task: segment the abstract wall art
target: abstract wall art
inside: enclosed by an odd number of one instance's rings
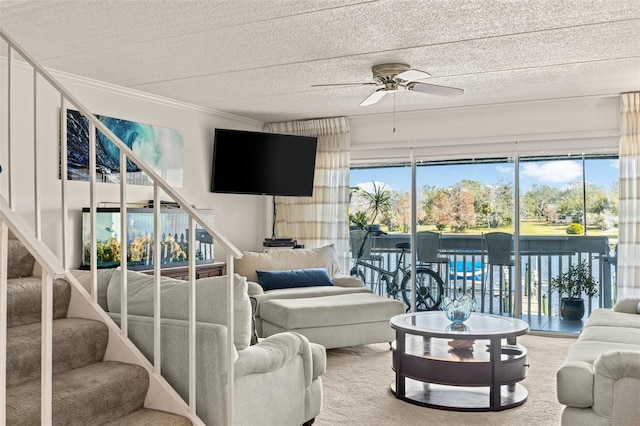
[[[172,186],[181,188],[183,181],[183,143],[182,134],[178,130],[99,115],[95,116],[117,136],[152,169]],[[69,109],[66,114],[67,118],[67,179],[72,180],[89,180],[89,127],[87,118],[78,111]],[[96,172],[98,181],[120,183],[120,150],[104,136],[101,132],[97,131],[96,140]],[[127,184],[152,185],[152,180],[132,161],[128,159],[126,167]]]

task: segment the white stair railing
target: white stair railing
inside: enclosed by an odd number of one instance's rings
[[[0,350],[0,383],[7,383],[6,376],[7,318],[7,261],[8,249],[7,245],[8,237],[8,225],[2,220],[0,220]],[[6,391],[6,386],[0,385],[0,425],[4,426],[6,422]]]
[[[54,78],[4,32],[0,29],[0,39],[5,42],[8,54],[6,61],[6,101],[0,95],[0,103],[6,102],[6,131],[0,136],[0,165],[4,169],[0,176],[0,224],[3,230],[9,229],[27,247],[43,270],[42,373],[42,423],[51,423],[51,370],[52,344],[51,339],[52,279],[65,277],[87,300],[110,327],[117,327],[97,304],[96,216],[98,203],[96,189],[96,147],[95,130],[102,132],[120,151],[120,210],[122,217],[121,241],[126,242],[127,181],[126,176],[126,163],[129,159],[152,180],[154,206],[160,206],[160,191],[179,205],[189,218],[189,247],[188,251],[190,284],[189,327],[189,399],[188,407],[172,389],[167,390],[189,417],[197,424],[202,424],[196,415],[196,324],[195,279],[196,275],[195,230],[197,225],[210,234],[227,252],[226,272],[228,277],[227,344],[226,424],[232,424],[233,388],[233,309],[233,289],[234,259],[243,255],[232,243],[215,229],[176,191]],[[70,237],[67,174],[66,108],[71,105],[86,117],[89,123],[89,146],[90,166],[89,189],[91,254],[90,263],[92,274],[90,295],[69,271],[69,248],[74,244]],[[37,136],[42,116],[47,116],[41,110],[40,94],[44,91],[43,82],[49,83],[45,90],[55,90],[59,95],[61,157],[45,160],[60,162],[61,248],[48,246],[42,239],[42,178],[39,174],[42,160],[38,156],[41,142]],[[154,315],[154,362],[152,366],[127,337],[127,260],[126,251],[121,254],[122,292],[122,323],[117,332],[126,347],[131,349],[139,363],[148,369],[151,377],[168,387],[160,375],[160,261],[154,262],[155,290]],[[0,248],[0,275],[0,383],[6,383],[6,254],[7,232],[3,231]],[[26,142],[14,140],[16,126],[30,126],[33,133],[33,162],[29,166],[21,160],[19,166],[14,158],[16,144]],[[16,187],[20,171],[32,166],[34,185],[33,197],[21,188],[19,193]],[[19,94],[16,73],[17,68],[30,70],[33,74],[32,89]],[[18,98],[22,107],[30,97],[32,122],[20,122],[14,114]],[[160,253],[160,209],[154,208],[155,253]],[[6,411],[4,395],[6,391],[2,385],[0,404],[0,426],[4,425]],[[15,58],[16,54],[22,58],[19,63]]]

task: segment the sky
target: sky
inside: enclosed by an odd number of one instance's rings
[[[506,181],[514,181],[514,163],[484,163],[426,166],[416,168],[416,184],[419,189],[426,184],[438,187],[446,187],[454,185],[463,179],[475,180],[485,184],[496,184],[502,179]],[[572,183],[582,180],[582,160],[557,160],[550,161],[520,162],[520,186],[526,192],[533,184],[546,185],[557,188],[563,188]],[[350,186],[360,186],[367,190],[371,190],[371,182],[385,183],[388,189],[403,192],[409,192],[411,184],[411,167],[402,167],[363,169],[351,169],[350,176]],[[599,186],[608,191],[618,179],[618,159],[587,159],[586,164],[586,181]]]

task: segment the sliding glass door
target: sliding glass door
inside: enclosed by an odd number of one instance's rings
[[[411,230],[438,233],[438,262],[426,266],[436,270],[444,283],[443,296],[454,298],[468,294],[476,299],[479,311],[501,315],[515,315],[529,320],[533,328],[559,327],[561,295],[552,282],[572,265],[584,262],[599,284],[596,297],[583,296],[586,306],[584,319],[594,307],[610,305],[615,295],[615,248],[617,241],[617,156],[587,156],[580,154],[575,156],[522,157],[456,161],[420,162],[416,164],[416,207],[415,224],[411,219],[411,169],[409,164],[353,168],[351,175],[352,197],[350,211],[351,227],[373,225],[382,232],[376,234],[372,250],[384,270],[394,272],[398,267],[399,244],[410,239]],[[379,271],[370,271],[367,279],[374,290],[384,295],[387,291],[386,283],[381,283]]]
[[[519,228],[520,258],[522,270],[521,280],[520,315],[525,316],[536,329],[559,329],[569,331],[578,331],[593,308],[611,306],[615,279],[615,247],[617,243],[617,178],[617,157],[575,154],[558,157],[528,157],[520,160],[519,175],[521,200]],[[557,286],[558,280],[565,274],[574,272],[580,267],[584,267],[584,271],[598,283],[594,295],[582,289],[573,294],[585,308],[583,313],[569,318],[563,311],[563,299],[570,295]]]

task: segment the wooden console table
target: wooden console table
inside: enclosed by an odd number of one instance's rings
[[[196,279],[210,277],[220,276],[224,274],[226,265],[226,262],[214,262],[212,263],[200,264],[196,265]],[[183,280],[189,280],[189,266],[179,266],[177,267],[164,267],[160,270],[162,276]],[[153,274],[153,270],[142,270],[136,272],[141,272],[147,274]]]

